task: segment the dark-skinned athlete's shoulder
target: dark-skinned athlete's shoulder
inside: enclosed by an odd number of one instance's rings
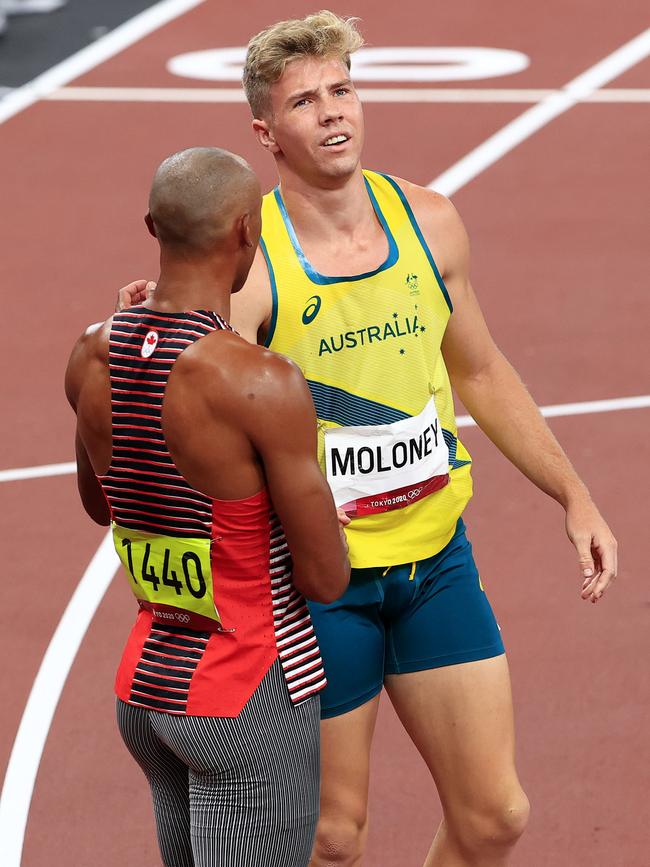
[[[99,361],[107,364],[111,328],[113,319],[111,316],[108,320],[88,326],[76,342],[72,350],[68,363],[65,376],[65,391],[69,402],[75,409],[84,378],[88,370],[88,366],[91,361]]]
[[[462,220],[455,207],[447,197],[429,188],[418,185],[398,177],[393,178],[405,195],[426,240],[431,249],[443,278],[467,267],[469,255],[469,240]]]
[[[207,397],[222,403],[224,399],[238,403],[241,411],[253,413],[259,421],[259,412],[287,413],[289,419],[296,411],[314,413],[310,391],[298,366],[286,357],[255,344],[250,343],[234,332],[218,331],[208,335],[185,350],[177,363],[183,376],[194,381],[197,389],[201,389]]]

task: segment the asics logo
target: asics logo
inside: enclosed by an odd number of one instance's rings
[[[319,312],[321,307],[321,298],[315,295],[308,299],[307,305],[302,315],[302,321],[304,325],[308,325],[315,319]]]

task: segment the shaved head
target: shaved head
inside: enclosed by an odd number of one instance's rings
[[[198,147],[179,152],[164,160],[155,173],[149,199],[149,216],[160,245],[171,254],[188,258],[206,256],[225,243],[243,222],[257,221],[261,202],[260,186],[256,176],[248,164],[240,157],[220,148]]]

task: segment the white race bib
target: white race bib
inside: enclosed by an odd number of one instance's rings
[[[352,517],[402,508],[442,488],[449,480],[449,455],[434,401],[433,395],[419,415],[386,425],[346,427],[327,429],[324,436],[326,472],[336,506],[342,508]]]

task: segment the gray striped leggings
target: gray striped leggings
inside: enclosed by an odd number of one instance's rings
[[[306,867],[309,861],[319,810],[319,699],[317,695],[296,706],[291,703],[279,661],[275,662],[237,719],[170,715],[117,701],[117,719],[122,738],[147,777],[152,793],[159,846],[165,867]]]

